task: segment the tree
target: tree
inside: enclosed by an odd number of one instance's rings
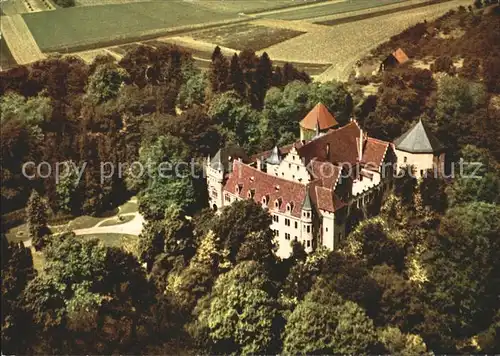
[[[22,244],[8,243],[4,234],[2,234],[2,268],[1,272],[2,288],[2,351],[6,353],[26,353],[34,335],[29,331],[30,315],[23,310],[23,305],[20,298],[26,286],[35,276],[36,272],[33,266],[33,261],[31,251]]]
[[[427,265],[429,282],[426,286],[426,291],[430,308],[420,332],[424,337],[431,348],[438,352],[450,351],[450,344],[473,336],[486,329],[490,325],[497,307],[499,269],[500,261],[495,251],[499,248],[498,235],[500,228],[500,210],[496,205],[480,202],[470,203],[471,204],[450,208],[441,222],[439,240],[431,255],[427,257]]]
[[[228,83],[228,79],[229,65],[227,60],[224,55],[223,55],[219,46],[216,46],[212,55],[212,61],[210,65],[209,75],[209,79],[212,93],[221,93],[227,90]]]
[[[184,211],[192,211],[196,199],[192,173],[189,164],[189,148],[183,143],[181,138],[170,135],[158,137],[153,143],[144,142],[139,154],[140,167],[135,167],[138,171],[130,170],[126,181],[129,188],[140,190],[139,197],[139,209],[144,216],[146,220],[159,220],[163,219],[166,207],[176,204]]]
[[[410,206],[413,204],[413,199],[417,185],[417,180],[414,175],[415,168],[412,166],[405,166],[400,168],[400,171],[394,181],[394,190],[395,194],[401,198],[401,202],[405,205]]]
[[[125,69],[119,67],[113,63],[107,63],[97,67],[94,73],[89,77],[89,81],[87,87],[87,94],[96,104],[101,103],[117,97],[120,89],[128,79],[128,75]]]
[[[443,179],[434,175],[434,170],[430,170],[426,172],[423,178],[419,184],[419,191],[422,198],[422,204],[427,207],[430,207],[434,212],[442,213],[446,210],[447,206],[447,196],[445,191],[446,185]]]
[[[381,291],[381,296],[379,304],[379,310],[374,320],[377,325],[388,325],[395,326],[406,332],[413,330],[419,323],[423,321],[423,310],[424,306],[420,298],[420,293],[417,287],[392,268],[385,264],[383,265],[375,266],[372,270],[370,274],[377,283]]]
[[[387,264],[394,267],[399,271],[403,269],[405,254],[404,246],[402,246],[395,240],[391,236],[391,232],[383,219],[379,217],[375,217],[361,222],[355,230],[348,236],[343,249],[346,253],[357,257],[361,259],[366,259],[369,266]]]
[[[461,162],[459,167],[455,167],[455,172],[458,173],[452,185],[448,187],[447,191],[451,206],[477,201],[482,201],[494,203],[500,202],[500,171],[497,163],[487,150],[478,148],[471,145],[466,145],[461,152]]]
[[[433,64],[431,64],[431,71],[436,72],[434,73],[440,72],[444,72],[448,74],[453,75],[455,74],[456,70],[454,66],[452,58],[448,56],[440,56],[435,60]]]
[[[259,118],[259,113],[252,109],[250,105],[244,103],[235,92],[231,91],[216,96],[211,100],[208,111],[208,115],[217,123],[222,127],[222,133],[226,136],[226,140],[248,148],[253,144],[259,141],[260,135],[258,130]]]
[[[261,267],[257,262],[247,261],[239,264],[232,270],[220,276],[216,281],[210,295],[206,301],[200,301],[195,311],[197,318],[197,328],[206,330],[214,353],[237,353],[248,354],[277,352],[276,343],[279,333],[277,326],[279,322],[279,314],[277,302],[270,292],[270,283]]]
[[[177,100],[179,105],[181,109],[186,109],[191,107],[194,105],[199,105],[205,103],[205,92],[207,85],[207,79],[205,74],[200,72],[193,75],[181,86]]]
[[[61,175],[59,182],[56,183],[57,205],[60,211],[77,215],[81,208],[81,202],[79,198],[79,195],[81,192],[79,188],[78,174],[72,167],[77,166],[75,162],[71,161],[64,162],[66,169]]]
[[[246,242],[247,238],[253,234],[256,239],[260,240],[264,237],[270,237],[271,232],[270,228],[271,222],[271,216],[258,204],[251,200],[241,200],[232,204],[223,210],[217,221],[214,225],[213,230],[220,242],[221,248],[229,252],[229,258],[231,262],[235,262],[238,254],[243,245],[254,243],[252,242]],[[250,252],[241,251],[240,258],[246,255],[248,256]],[[261,251],[260,253],[269,253]],[[263,233],[262,236],[257,234]],[[266,249],[269,249],[269,244]]]
[[[427,347],[424,341],[419,335],[409,334],[404,334],[396,327],[387,327],[378,331],[378,335],[379,339],[387,351],[388,354],[402,356],[422,355],[433,354],[427,352]]]
[[[339,295],[328,293],[327,297],[321,297],[322,293],[318,293],[313,290],[306,297],[294,310],[288,319],[284,332],[283,345],[283,351],[287,354],[361,354],[374,352],[376,343],[376,336],[373,323],[358,305],[349,301],[344,301]]]
[[[40,196],[36,190],[33,190],[30,196],[26,210],[27,220],[29,232],[29,236],[32,240],[32,243],[38,251],[46,245],[47,241],[46,242],[47,236],[50,232],[47,225],[47,213],[48,207],[44,199]]]
[[[244,79],[243,72],[240,65],[239,60],[238,54],[235,53],[231,59],[229,77],[229,89],[235,91],[242,99],[245,95],[246,89],[246,85]]]
[[[147,316],[152,300],[151,288],[143,270],[134,256],[115,248],[107,249],[97,240],[85,240],[77,238],[72,233],[55,237],[45,250],[44,271],[29,283],[23,294],[23,302],[27,310],[33,314],[33,319],[45,348],[46,353],[65,351],[72,354],[77,350],[95,353],[112,353],[116,351],[124,351],[136,342],[136,332],[139,320]]]

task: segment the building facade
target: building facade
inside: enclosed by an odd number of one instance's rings
[[[439,141],[425,126],[421,119],[419,122],[394,141],[395,151],[397,159],[398,170],[405,166],[412,166],[415,178],[422,178],[428,170],[434,171],[438,177],[444,175],[445,157],[445,147]]]
[[[302,243],[307,253],[322,245],[333,250],[346,235],[349,216],[356,210],[362,210],[381,196],[392,180],[392,166],[396,162],[392,144],[368,137],[354,120],[344,126],[326,130],[321,128],[320,124],[314,137],[306,139],[250,157],[237,150],[222,149],[212,158],[208,158],[206,162],[207,181],[210,205],[216,210],[242,199],[252,199],[258,203],[272,215],[272,228],[278,247],[277,255],[283,258],[289,257],[292,251],[291,242],[296,241]],[[317,122],[338,127],[332,116],[323,105],[319,103],[308,116],[315,118]]]

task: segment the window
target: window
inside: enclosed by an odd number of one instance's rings
[[[294,224],[295,225],[295,229],[299,228],[298,227],[298,223],[296,220]]]
[[[310,233],[311,229],[310,225],[309,227],[308,225],[306,228],[307,233]]]
[[[225,194],[225,201],[229,203],[231,202],[231,199],[229,195],[227,194]]]
[[[291,163],[289,163],[289,169],[291,169]]]
[[[286,240],[290,240],[291,236],[289,233],[285,233],[285,238]]]
[[[279,222],[279,216],[277,215],[273,215],[273,221],[275,222]]]
[[[407,163],[407,158],[408,157],[404,156],[404,163]]]
[[[290,226],[290,219],[285,219],[285,224],[286,226]]]
[[[277,230],[273,230],[273,234],[275,237],[279,236],[279,231]]]
[[[325,227],[325,231],[328,232],[328,227]]]
[[[307,240],[307,247],[310,247],[311,245],[311,241],[309,240]]]
[[[297,164],[296,169],[297,167],[297,171],[299,171],[299,166]]]
[[[296,235],[294,238],[296,242],[298,241],[298,237]]]

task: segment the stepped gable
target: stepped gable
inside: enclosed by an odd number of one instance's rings
[[[329,111],[324,104],[318,103],[306,116],[300,123],[301,127],[308,130],[315,130],[319,127],[320,130],[325,130],[339,125],[337,121],[333,115]]]
[[[309,162],[314,158],[320,161],[327,161],[334,164],[343,163],[356,164],[358,157],[358,149],[357,140],[360,136],[360,127],[353,121],[338,129],[330,131],[324,135],[308,142],[298,149],[298,151],[301,157],[305,157],[307,163]],[[329,154],[327,154],[328,146],[329,144]]]
[[[224,190],[236,195],[243,199],[248,199],[249,193],[253,194],[254,201],[258,203],[262,203],[262,197],[266,197],[271,210],[275,209],[275,201],[281,199],[281,203],[278,209],[281,213],[287,212],[286,207],[289,202],[292,206],[291,215],[297,217],[301,217],[301,209],[306,193],[307,186],[296,182],[283,179],[275,176],[269,175],[255,168],[249,166],[240,161],[233,162],[233,171],[229,176],[224,188]],[[239,186],[239,193],[235,190]]]
[[[391,143],[368,137],[364,147],[364,153],[363,151],[362,161],[367,169],[375,171],[379,171],[379,170],[383,163],[385,156]]]
[[[396,149],[407,152],[412,153],[437,153],[443,151],[445,147],[441,144],[439,140],[426,128],[420,119],[417,124],[416,124],[401,136],[394,141]]]

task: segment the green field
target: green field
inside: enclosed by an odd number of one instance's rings
[[[320,6],[298,9],[295,11],[289,11],[273,14],[263,15],[262,18],[272,18],[282,20],[300,20],[343,13],[348,12],[362,10],[403,2],[408,0],[376,0],[378,1],[370,0],[346,0],[348,1]]]
[[[242,50],[250,48],[256,51],[273,45],[303,34],[304,32],[286,29],[273,28],[242,23],[228,26],[223,26],[216,28],[194,32],[188,35],[196,40],[200,40],[238,50]]]
[[[157,1],[68,8],[51,11],[32,13],[22,15],[41,50],[45,52],[59,51],[63,52],[81,50],[99,46],[108,46],[121,41],[133,41],[168,32],[173,28],[234,19],[238,19],[237,15],[210,9],[178,0],[170,0],[166,1]]]
[[[324,2],[329,0],[189,0],[192,2],[201,6],[212,9],[223,11],[230,13],[253,13],[273,10],[278,9],[304,5],[320,2]]]

